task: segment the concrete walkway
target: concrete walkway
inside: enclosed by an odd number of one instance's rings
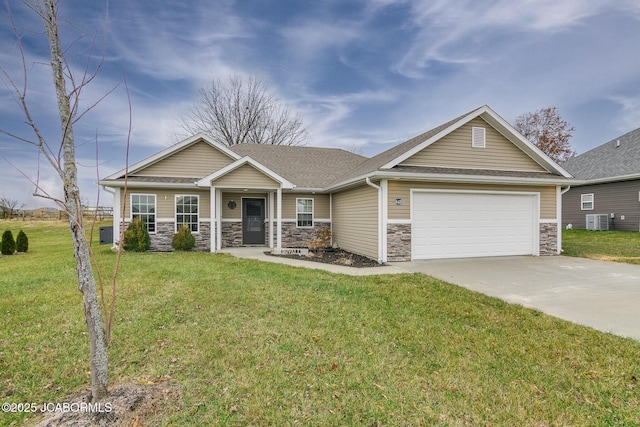
[[[246,258],[355,276],[384,274],[421,273],[488,295],[536,309],[548,314],[602,331],[640,340],[640,266],[561,256],[547,257],[507,257],[431,260],[393,263],[380,267],[358,268],[264,255],[265,247],[226,248],[220,251],[241,258]]]
[[[541,311],[554,316],[603,331],[640,340],[640,266],[562,256],[544,257],[522,257],[475,258],[415,261],[404,263],[393,263],[396,267],[406,271],[423,273],[466,288]]]
[[[301,260],[267,255],[263,253],[269,249],[265,247],[236,247],[234,248],[224,248],[218,252],[227,253],[239,258],[243,258],[254,259],[262,261],[289,265],[291,266],[322,270],[334,273],[356,276],[361,276],[387,274],[396,274],[407,273],[407,271],[397,267],[389,265],[385,265],[377,267],[369,267],[361,268],[337,265],[311,261],[307,260],[301,256]]]

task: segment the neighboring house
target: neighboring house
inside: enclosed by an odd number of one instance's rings
[[[369,159],[340,149],[246,144],[228,147],[217,144],[204,135],[194,136],[129,167],[127,192],[124,196],[125,170],[120,171],[100,181],[101,185],[114,188],[114,230],[118,230],[123,215],[127,224],[136,216],[146,221],[154,250],[169,250],[172,236],[182,224],[188,224],[196,236],[198,249],[214,252],[226,247],[257,245],[275,248],[305,247],[319,228],[331,228],[333,245],[383,262],[419,259],[515,255],[544,255],[560,253],[561,235],[558,230],[561,214],[561,192],[572,182],[570,174],[550,159],[487,106],[482,106]]]
[[[640,232],[640,129],[636,129],[580,155],[564,163],[564,168],[583,182],[577,185],[572,185],[571,189],[563,195],[563,226],[584,229],[608,229]]]

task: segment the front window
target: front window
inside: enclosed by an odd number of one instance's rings
[[[594,208],[594,194],[592,193],[590,194],[582,194],[581,197],[581,210],[593,210]]]
[[[139,218],[145,225],[149,233],[156,233],[156,196],[152,194],[132,194],[131,199],[131,213],[132,219]]]
[[[184,225],[188,225],[192,233],[193,232],[199,232],[199,222],[198,218],[199,210],[199,197],[191,195],[184,196],[176,196],[176,232]]]
[[[313,199],[296,199],[297,227],[313,227]]]

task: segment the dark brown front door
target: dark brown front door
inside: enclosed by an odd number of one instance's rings
[[[251,198],[242,198],[243,236],[243,244],[265,245],[265,199]]]

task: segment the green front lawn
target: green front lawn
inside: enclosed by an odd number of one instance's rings
[[[640,342],[598,332],[421,275],[354,277],[205,253],[128,253],[123,256],[114,336],[110,352],[111,383],[172,381],[180,386],[183,400],[145,425],[354,425],[531,426],[640,425]],[[30,254],[0,258],[0,396],[14,389],[4,402],[64,402],[89,386],[87,339],[68,234],[64,224],[24,225],[30,240]],[[2,413],[0,425],[22,422],[29,414]],[[116,256],[104,247],[99,249],[104,264],[112,264]],[[0,222],[0,230],[10,226],[16,235],[19,223]]]
[[[610,231],[592,231],[586,230],[572,229],[570,230],[563,230],[562,234],[564,255],[611,261],[621,262],[633,264],[640,264],[640,233],[632,232]]]

